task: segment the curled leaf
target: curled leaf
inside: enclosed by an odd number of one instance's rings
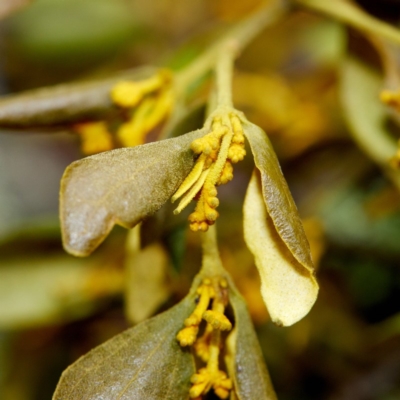
[[[75,82],[32,90],[21,93],[0,98],[0,126],[19,128],[63,124],[90,118],[95,118],[103,115],[113,107],[110,95],[110,91],[113,86],[122,79],[141,79],[154,73],[156,69],[149,67],[143,67],[118,74],[113,77],[101,80],[91,81]]]
[[[254,172],[247,191],[244,206],[244,230],[245,240],[250,250],[255,255],[255,262],[261,276],[261,291],[263,298],[273,322],[279,325],[290,326],[305,316],[309,311],[317,298],[318,290],[318,285],[312,271],[302,265],[283,241],[277,230],[272,218],[267,212],[265,207],[259,174]]]
[[[271,144],[265,132],[257,126],[246,121],[243,125],[245,135],[249,142],[254,158],[255,164],[261,174],[262,194],[268,214],[271,218],[277,232],[292,254],[302,266],[312,272],[314,268],[311,257],[310,248],[299,216],[298,211],[281,170],[278,160]]]
[[[63,242],[65,249],[72,254],[79,256],[85,256],[91,253],[104,239],[116,223],[130,229],[146,217],[156,212],[173,194],[194,165],[193,154],[189,147],[193,140],[204,135],[205,130],[199,130],[179,137],[132,148],[124,148],[98,154],[72,163],[66,170],[61,181],[60,198],[60,213]]]
[[[237,291],[231,286],[229,294],[230,303],[234,311],[235,325],[227,340],[227,348],[228,352],[227,363],[227,367],[229,371],[229,376],[232,377],[234,385],[234,392],[239,400],[252,400],[256,399],[271,400],[277,399],[265,364],[264,359],[246,304]]]
[[[65,400],[78,399],[93,400],[104,399],[111,400],[115,399],[138,400],[187,400],[190,386],[190,378],[195,372],[194,360],[192,354],[187,350],[181,347],[175,337],[180,328],[186,315],[190,315],[195,306],[195,293],[193,290],[183,301],[171,309],[120,334],[94,349],[74,363],[63,373],[52,400]]]

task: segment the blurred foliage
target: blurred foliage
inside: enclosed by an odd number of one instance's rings
[[[396,112],[379,102],[379,90],[399,88],[387,84],[391,69],[398,70],[399,48],[375,39],[368,41],[352,28],[302,8],[295,8],[285,19],[267,29],[245,49],[238,60],[234,83],[234,104],[269,134],[300,212],[317,266],[321,289],[317,303],[306,319],[284,330],[271,324],[259,291],[260,281],[253,260],[242,239],[241,215],[245,189],[253,167],[250,156],[236,172],[232,184],[221,189],[221,217],[219,221],[222,260],[246,300],[279,399],[392,400],[400,398],[400,216],[399,173],[388,162],[396,153],[399,134]],[[141,240],[146,252],[140,256],[155,264],[154,278],[144,291],[157,294],[149,304],[137,289],[131,299],[124,277],[145,273],[132,267],[138,262],[130,252],[126,232],[117,228],[93,257],[79,261],[62,250],[58,219],[58,189],[62,172],[69,163],[82,157],[78,135],[66,134],[66,128],[36,128],[25,131],[2,130],[0,137],[0,398],[6,400],[40,400],[51,397],[62,371],[86,352],[127,328],[122,302],[125,293],[128,319],[135,322],[171,306],[186,295],[200,263],[200,249],[196,234],[183,232],[183,217],[172,220],[167,203],[160,212],[145,222]],[[0,90],[8,94],[74,79],[102,77],[143,64],[185,65],[201,51],[227,21],[236,21],[261,3],[257,1],[122,1],[38,0],[0,22]],[[359,1],[371,14],[398,25],[399,11],[398,3]],[[134,303],[146,301],[146,306],[135,311]]]

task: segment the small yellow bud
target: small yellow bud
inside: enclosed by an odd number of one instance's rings
[[[198,326],[187,326],[178,333],[176,337],[182,347],[189,346],[193,345],[193,344],[196,340],[197,335],[199,328]]]
[[[193,141],[190,146],[191,149],[194,153],[199,154],[203,151],[203,144],[202,139],[197,139]]]
[[[213,208],[214,208],[218,207],[219,203],[219,199],[216,197],[208,197],[206,200],[208,205]]]
[[[244,136],[245,135],[236,133],[233,135],[232,142],[232,143],[239,144],[244,144],[245,140]]]
[[[139,82],[122,81],[116,84],[113,88],[111,92],[111,97],[113,102],[118,105],[122,107],[132,107],[136,106],[143,97],[143,91],[141,86]]]
[[[78,132],[81,136],[82,144],[81,143],[83,153],[90,155],[109,150],[113,149],[113,142],[112,137],[108,130],[107,125],[103,122],[94,122],[90,123],[79,124],[74,126],[74,130]]]
[[[205,215],[208,223],[211,224],[211,222],[215,222],[219,215],[219,213],[215,210],[212,208],[207,206],[206,208]]]
[[[228,154],[228,158],[233,162],[231,163],[236,163],[242,160],[243,160],[244,157],[246,153],[245,148],[244,150],[243,146],[236,144],[232,144],[229,149]]]
[[[217,329],[225,331],[227,330],[231,330],[232,326],[231,322],[228,319],[225,315],[220,312],[211,310],[207,310],[203,315],[203,319],[207,321],[214,329]]]
[[[233,167],[231,163],[232,162],[227,161],[226,162],[222,171],[221,175],[219,179],[218,184],[225,184],[233,179]]]

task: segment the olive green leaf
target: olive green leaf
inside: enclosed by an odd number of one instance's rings
[[[146,217],[154,213],[169,199],[192,168],[194,161],[193,154],[189,147],[191,142],[206,133],[205,129],[195,131],[177,138],[147,144],[131,148],[124,148],[102,153],[76,161],[67,168],[61,181],[60,198],[60,213],[63,242],[65,249],[72,254],[78,256],[85,256],[91,253],[105,238],[116,223],[130,229]]]
[[[311,258],[309,245],[295,204],[280,167],[278,160],[271,144],[265,132],[257,126],[247,121],[243,125],[244,133],[250,144],[256,166],[261,173],[262,193],[267,211],[272,220],[277,232],[292,254],[302,266],[312,272],[314,268]]]
[[[255,262],[261,276],[261,291],[263,298],[273,322],[279,325],[289,326],[301,319],[309,312],[317,297],[318,291],[318,285],[312,271],[297,260],[291,250],[283,241],[277,230],[272,217],[268,213],[263,200],[263,194],[259,173],[255,171],[251,179],[246,195],[244,206],[244,234],[247,245],[255,257]]]
[[[139,80],[151,75],[157,70],[152,67],[143,67],[123,72],[112,77],[91,81],[85,81],[46,87],[0,98],[0,126],[18,128],[44,126],[64,124],[84,119],[104,117],[105,113],[110,112],[113,106],[110,96],[110,90],[116,83],[123,79]]]
[[[389,164],[390,158],[394,156],[397,150],[397,141],[394,135],[390,131],[388,121],[389,114],[386,107],[379,101],[379,93],[383,85],[383,77],[364,64],[354,58],[348,57],[342,65],[340,92],[345,117],[350,129],[353,138],[361,149],[376,163],[377,163],[398,187],[400,187],[400,176],[399,172],[392,169]]]
[[[180,303],[169,310],[130,329],[118,335],[94,349],[77,361],[64,371],[53,396],[53,400],[65,400],[78,399],[93,400],[104,399],[111,400],[115,399],[138,400],[187,400],[190,387],[190,378],[195,372],[194,358],[188,350],[182,348],[176,339],[177,332],[182,328],[185,317],[191,313],[195,306],[195,291],[193,291]]]
[[[227,340],[227,367],[234,384],[234,392],[239,400],[252,400],[256,399],[265,400],[273,400],[277,399],[265,364],[264,359],[246,304],[238,292],[231,284],[229,294],[230,304],[234,310],[235,325]]]

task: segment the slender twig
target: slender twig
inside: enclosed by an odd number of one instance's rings
[[[217,242],[216,228],[215,225],[211,225],[207,231],[201,234],[203,253],[202,267],[201,272],[204,276],[208,276],[225,275],[226,273],[225,269],[224,269],[220,258],[219,253]]]
[[[203,76],[213,68],[222,49],[226,48],[228,42],[236,42],[237,50],[239,52],[267,26],[273,23],[285,14],[286,9],[285,2],[279,0],[269,4],[255,13],[244,19],[230,29],[218,40],[213,44],[193,62],[177,73],[176,81],[178,88],[185,90],[192,82]]]
[[[346,0],[330,0],[326,1],[316,0],[293,0],[293,3],[297,4],[322,13],[328,16],[339,20],[355,28],[365,32],[378,35],[390,40],[400,45],[400,30],[368,14],[351,2]]]
[[[227,43],[226,47],[221,52],[216,64],[216,84],[217,102],[217,106],[222,106],[233,107],[232,92],[232,81],[234,60],[236,57],[237,51],[236,42],[230,42],[232,43]]]

